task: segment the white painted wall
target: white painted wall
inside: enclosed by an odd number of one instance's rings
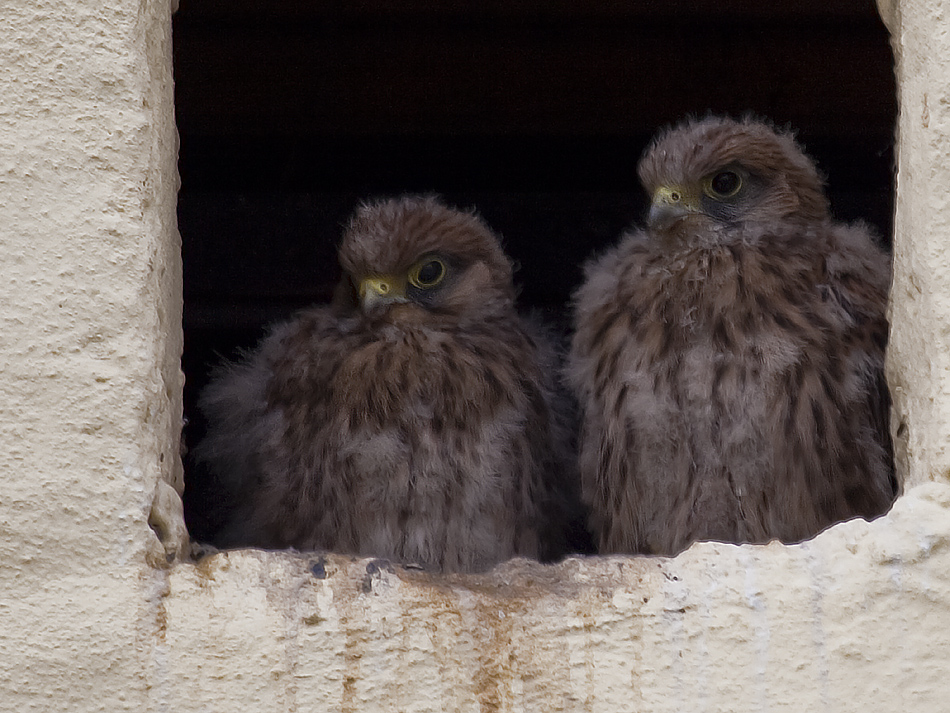
[[[174,217],[176,142],[173,121],[168,0],[73,0],[0,2],[0,242],[4,277],[0,292],[0,711],[549,711],[945,711],[950,709],[950,358],[950,204],[950,19],[947,0],[880,0],[898,57],[901,103],[893,330],[889,372],[895,392],[899,458],[908,489],[887,518],[841,524],[797,547],[697,545],[676,559],[592,558],[549,567],[514,561],[490,575],[435,578],[344,558],[321,560],[286,553],[232,552],[193,563],[167,564],[183,547],[177,438],[180,416],[180,256]]]
[[[149,683],[157,673],[159,595],[168,573],[150,565],[164,563],[167,554],[146,521],[160,483],[181,484],[176,440],[180,424],[180,262],[174,210],[177,181],[170,67],[170,9],[167,2],[7,0],[0,2],[0,440],[0,709],[14,711],[149,710]]]
[[[896,59],[901,110],[898,125],[899,155],[897,185],[894,275],[890,313],[891,331],[888,376],[897,412],[893,425],[899,463],[906,475],[908,485],[933,480],[947,482],[950,477],[950,285],[950,123],[950,2],[943,0],[879,0],[880,11],[890,31]]]

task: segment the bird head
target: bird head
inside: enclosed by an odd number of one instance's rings
[[[698,231],[711,227],[728,230],[752,223],[770,223],[777,220],[809,222],[831,218],[821,178],[812,162],[802,151],[789,134],[778,132],[766,123],[749,119],[739,121],[713,117],[698,121],[687,121],[659,135],[645,153],[638,168],[641,181],[652,199],[647,221],[650,228],[661,233],[689,233],[693,225]]]
[[[496,237],[480,219],[473,214],[449,208],[430,196],[411,196],[362,205],[350,221],[341,244],[339,256],[354,303],[366,315],[421,319],[433,313],[456,316],[469,312],[481,313],[501,305],[512,306],[514,298],[511,266]]]

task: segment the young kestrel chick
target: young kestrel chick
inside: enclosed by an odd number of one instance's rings
[[[710,118],[681,124],[657,137],[640,162],[638,176],[653,200],[645,229],[625,233],[619,245],[586,266],[586,280],[575,296],[575,327],[568,373],[584,413],[579,455],[583,493],[592,510],[591,523],[601,552],[676,554],[696,540],[762,543],[774,538],[790,543],[809,538],[835,522],[855,517],[873,518],[887,511],[897,492],[888,427],[889,398],[883,374],[890,262],[865,226],[835,223],[818,172],[791,136],[758,121]]]
[[[409,197],[361,206],[347,226],[338,255],[344,272],[331,306],[311,308],[273,330],[243,362],[223,369],[202,395],[201,406],[211,425],[198,454],[224,482],[231,484],[243,504],[222,538],[224,546],[296,547],[382,557],[444,571],[478,571],[517,555],[550,560],[564,554],[573,510],[570,435],[555,406],[556,354],[516,312],[511,265],[493,232],[475,215],[447,208],[432,197]]]

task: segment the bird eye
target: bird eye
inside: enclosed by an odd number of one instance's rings
[[[726,170],[718,173],[709,181],[708,187],[711,196],[715,198],[730,198],[737,194],[741,187],[742,181],[739,175],[733,171]]]
[[[445,264],[440,259],[431,259],[421,263],[413,268],[410,273],[409,278],[411,284],[419,288],[426,289],[434,287],[444,279],[446,272]]]

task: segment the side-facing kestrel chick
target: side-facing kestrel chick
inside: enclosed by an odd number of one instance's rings
[[[645,228],[625,233],[619,245],[586,266],[586,281],[575,296],[575,332],[568,375],[579,397],[583,420],[579,457],[584,498],[591,507],[591,524],[601,552],[676,554],[698,539],[732,542],[802,541],[838,521],[856,517],[872,518],[887,511],[897,492],[888,427],[889,399],[883,372],[890,262],[865,226],[833,222],[819,173],[791,136],[756,120],[709,119],[685,122],[657,136],[639,164],[639,178],[653,200]]]
[[[490,229],[475,215],[448,208],[432,197],[409,197],[362,205],[350,220],[338,252],[344,275],[331,305],[312,308],[276,328],[240,364],[224,366],[204,392],[200,404],[211,426],[197,456],[237,492],[241,504],[222,537],[222,545],[325,550],[386,558],[444,571],[479,571],[517,555],[547,560],[563,555],[577,504],[569,428],[555,407],[556,355],[545,339],[516,313],[511,264]]]

